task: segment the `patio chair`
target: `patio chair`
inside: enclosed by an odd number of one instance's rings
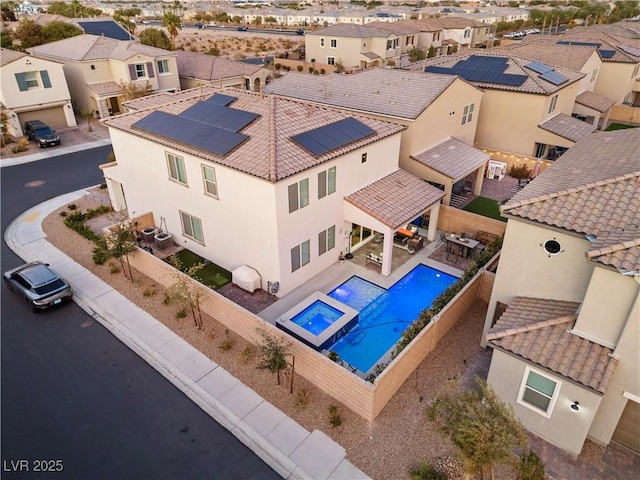
[[[464,181],[461,188],[461,192],[464,194],[469,194],[472,192],[473,186],[472,182],[470,181]]]
[[[475,232],[467,231],[465,233],[465,237],[469,239],[476,240],[476,236]]]

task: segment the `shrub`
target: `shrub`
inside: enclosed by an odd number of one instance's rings
[[[101,245],[97,245],[93,250],[92,259],[96,265],[103,265],[110,257],[108,250],[105,246]]]
[[[232,349],[234,345],[234,341],[230,338],[230,334],[229,329],[225,329],[225,339],[219,346],[220,349],[224,351],[228,351]]]
[[[106,183],[103,183],[99,185],[99,189],[103,190],[107,188],[107,187]]]
[[[518,179],[527,179],[531,177],[532,171],[528,168],[526,164],[523,164],[519,166],[514,165],[510,168],[508,174],[512,177]]]
[[[67,212],[66,211],[62,211],[58,214],[62,217],[66,217],[67,216]]]
[[[170,305],[171,303],[171,297],[166,291],[164,295],[163,302],[162,300],[163,305]]]
[[[150,284],[143,292],[143,296],[147,297],[156,295],[157,291],[157,285],[153,284]]]
[[[291,66],[287,65],[286,67],[285,65],[285,69],[287,72],[291,71]]]
[[[448,477],[445,473],[438,470],[427,462],[421,462],[419,465],[411,467],[409,471],[412,480],[447,480]]]
[[[12,136],[8,134],[3,134],[2,137],[2,141],[3,141],[5,145],[10,144],[14,142],[14,140]]]
[[[335,362],[337,362],[339,359],[338,353],[334,350],[331,350],[327,355],[329,359]]]
[[[68,209],[73,211],[77,209],[77,205],[72,203],[72,204],[67,205],[67,207]]]
[[[109,271],[111,274],[115,274],[120,272],[120,269],[118,265],[114,262],[109,262]]]
[[[179,319],[185,318],[187,316],[187,312],[186,309],[183,308],[177,311],[175,317]]]
[[[308,66],[308,71],[311,75],[314,71],[314,68],[311,66],[309,68]]]
[[[298,72],[302,72],[303,70],[303,66],[301,65],[299,65],[296,67]]]
[[[307,389],[303,387],[297,391],[296,397],[295,404],[296,407],[301,408],[305,407],[309,402],[310,398],[310,393]]]
[[[519,474],[520,480],[545,480],[545,474],[544,465],[539,456],[533,451],[523,453],[516,468]]]
[[[275,65],[274,66],[277,71],[279,71],[282,67],[283,66],[279,63],[275,63]]]
[[[28,147],[22,145],[18,145],[11,148],[11,150],[12,152],[17,154],[18,153],[23,152],[28,150]]]
[[[320,69],[320,74],[324,75],[326,72],[327,71],[323,68]]]
[[[338,410],[338,407],[335,405],[331,405],[328,407],[329,415],[329,421],[332,427],[336,428],[342,424],[342,419]]]
[[[254,352],[252,347],[249,345],[242,350],[241,357],[243,363],[247,364],[252,357]]]

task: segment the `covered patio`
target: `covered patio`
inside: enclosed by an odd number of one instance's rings
[[[366,257],[380,266],[382,276],[389,276],[392,271],[393,258],[398,248],[409,255],[423,247],[425,241],[434,241],[437,236],[437,224],[440,202],[445,194],[439,189],[403,170],[397,170],[391,174],[346,197],[344,207],[346,221],[366,227],[375,232],[367,241],[357,247],[361,247],[371,242],[378,243],[382,247],[375,255]],[[428,212],[429,222],[422,222]],[[411,224],[419,218],[419,224]]]

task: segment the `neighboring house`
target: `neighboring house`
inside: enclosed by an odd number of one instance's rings
[[[134,40],[132,34],[124,28],[117,22],[112,19],[102,18],[94,18],[90,19],[86,18],[78,18],[76,19],[68,19],[73,23],[74,23],[83,30],[83,33],[111,38],[117,40],[124,40],[122,41]]]
[[[382,274],[390,275],[393,252],[393,236],[398,229],[427,212],[436,220],[429,225],[429,237],[435,238],[440,201],[443,195],[440,190],[398,168],[401,125],[278,97],[239,90],[204,87],[170,95],[162,93],[159,107],[140,110],[104,120],[110,131],[116,161],[102,166],[112,205],[118,212],[126,209],[131,218],[151,212],[156,224],[174,236],[176,242],[229,270],[248,265],[260,274],[262,289],[283,295],[335,264],[341,253],[360,247],[373,239],[376,231],[384,236]],[[148,106],[154,97],[146,97],[137,101]],[[352,245],[353,232],[357,232],[359,243]],[[335,131],[341,132],[340,141],[335,138]]]
[[[247,64],[210,55],[180,51],[176,51],[176,59],[181,90],[208,85],[220,87],[230,87],[258,92],[271,79],[271,72],[262,66]]]
[[[22,136],[24,123],[29,120],[39,119],[53,128],[60,128],[77,125],[72,107],[70,94],[65,77],[62,64],[57,62],[32,57],[24,53],[2,48],[0,52],[1,76],[0,100],[9,118],[8,125],[8,132],[15,136]]]
[[[122,102],[128,98],[150,93],[166,91],[179,91],[180,87],[175,53],[130,41],[121,41],[106,37],[91,35],[80,35],[63,40],[34,47],[28,50],[35,57],[60,62],[65,65],[65,73],[75,110],[95,110],[101,119],[122,112]]]
[[[596,47],[602,58],[602,63],[594,90],[595,93],[615,100],[616,105],[632,105],[640,103],[640,33],[635,22],[620,22],[615,24],[599,25],[584,27],[578,27],[567,31],[555,40],[557,44],[586,45]]]
[[[569,148],[579,139],[595,130],[593,125],[572,117],[578,86],[585,74],[564,68],[554,68],[547,65],[510,55],[484,53],[434,57],[411,65],[407,68],[436,74],[457,75],[484,91],[482,106],[478,113],[478,125],[475,141],[477,146],[510,155],[515,154],[552,160],[556,158],[556,152]]]
[[[596,46],[558,44],[555,39],[549,39],[545,36],[542,40],[522,41],[503,47],[494,48],[491,53],[496,54],[502,53],[541,62],[551,67],[559,67],[583,73],[584,77],[577,87],[576,102],[573,109],[572,116],[590,121],[595,126],[605,130],[608,123],[609,114],[612,106],[616,103],[613,99],[594,93],[598,78],[598,73],[602,70],[603,59],[602,54]]]
[[[479,195],[482,185],[485,166],[489,159],[489,155],[473,147],[478,125],[478,116],[483,98],[482,91],[457,76],[430,74],[392,69],[372,69],[349,75],[334,74],[321,77],[290,73],[270,83],[265,90],[270,93],[338,108],[379,119],[399,123],[407,127],[402,136],[400,151],[400,167],[416,176],[439,186],[445,193],[443,203],[448,206],[454,184],[475,172],[474,192]]]
[[[610,132],[598,132],[581,139],[550,168],[546,170],[500,209],[508,222],[484,328],[483,343],[493,349],[488,381],[502,400],[512,405],[516,414],[529,431],[576,456],[580,453],[586,438],[604,446],[614,441],[640,453],[640,432],[637,425],[640,412],[640,193],[640,145],[637,128]]]
[[[341,64],[345,69],[393,66],[399,66],[401,57],[401,37],[397,34],[384,29],[353,24],[346,24],[342,23],[314,31],[307,32],[305,38],[306,58],[312,62],[316,61],[325,64],[332,65]]]

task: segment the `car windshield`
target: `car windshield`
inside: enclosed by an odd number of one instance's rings
[[[64,280],[58,279],[54,280],[54,281],[44,285],[39,286],[34,288],[35,293],[42,295],[53,292],[60,289],[65,286]]]
[[[37,134],[37,135],[41,136],[46,135],[50,135],[54,133],[52,129],[48,127],[44,127],[46,128],[39,128],[35,130]]]

